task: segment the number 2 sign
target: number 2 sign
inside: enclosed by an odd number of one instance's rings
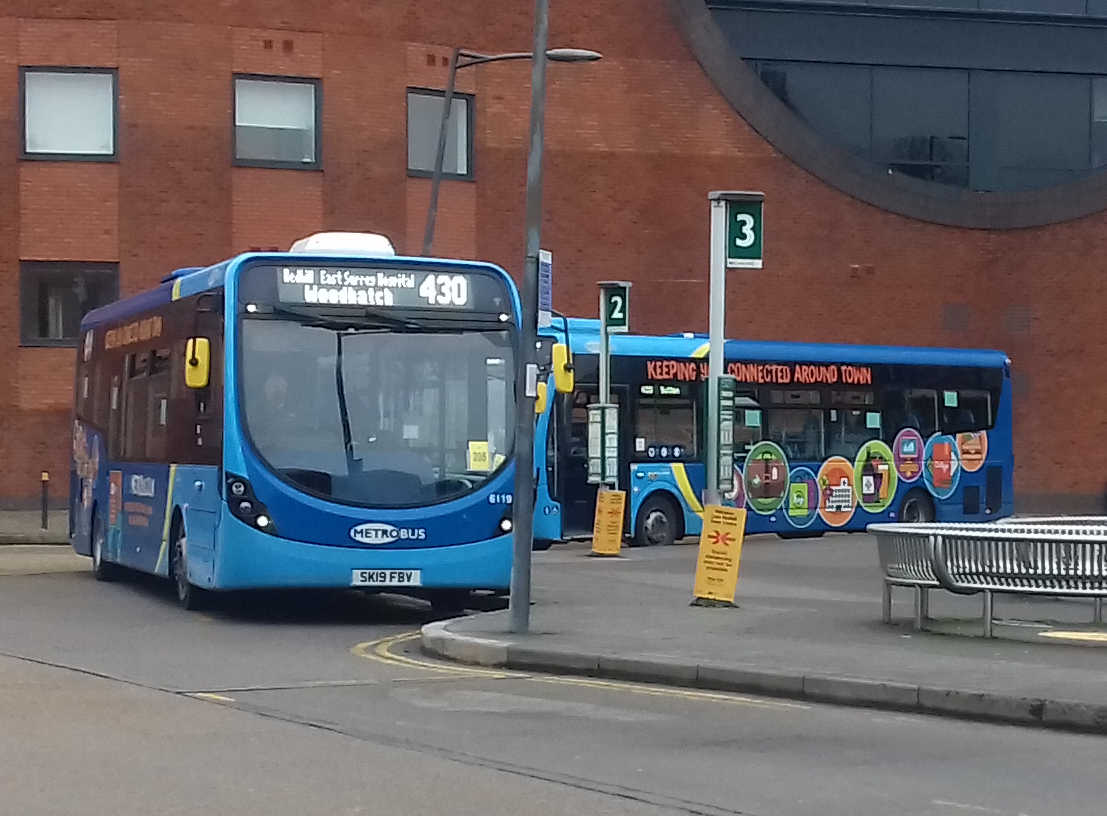
[[[602,282],[602,305],[604,322],[608,333],[626,333],[629,328],[629,292],[630,284],[625,282]]]

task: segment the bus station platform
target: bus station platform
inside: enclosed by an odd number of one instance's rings
[[[997,639],[980,638],[980,598],[931,592],[930,616],[947,621],[943,634],[913,630],[913,596],[909,589],[895,591],[892,625],[881,623],[881,574],[874,537],[862,534],[829,534],[819,539],[782,540],[774,536],[749,536],[743,547],[735,608],[690,606],[697,551],[695,542],[660,548],[625,549],[618,558],[589,557],[588,542],[560,545],[534,556],[534,602],[529,635],[509,634],[507,609],[431,624],[423,628],[423,650],[450,659],[517,670],[577,674],[1067,729],[1107,732],[1107,630],[1091,628],[1092,601],[997,598]],[[1032,626],[1014,621],[1049,620],[1051,625]]]

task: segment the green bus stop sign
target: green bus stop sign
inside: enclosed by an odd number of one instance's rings
[[[626,333],[629,329],[629,294],[630,284],[626,282],[605,281],[600,283],[602,291],[602,304],[604,324],[608,333]]]
[[[731,268],[744,268],[761,269],[763,254],[763,200],[727,200],[727,238],[726,267]]]

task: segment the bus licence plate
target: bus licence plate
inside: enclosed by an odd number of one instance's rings
[[[356,586],[422,586],[421,570],[409,569],[355,569],[352,573],[351,585]]]

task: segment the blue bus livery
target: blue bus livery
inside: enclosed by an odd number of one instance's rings
[[[871,522],[889,520],[989,520],[1013,513],[1012,396],[1009,359],[1002,352],[991,351],[727,340],[725,346],[725,369],[738,380],[735,487],[726,502],[747,508],[747,532],[797,537],[861,529]],[[635,544],[665,543],[701,532],[705,449],[707,336],[686,333],[669,336],[612,336],[612,399],[619,404],[620,442],[619,488],[628,491],[627,532]],[[598,320],[558,319],[545,333],[547,341],[568,342],[574,354],[575,392],[552,400],[539,420],[536,447],[538,478],[535,536],[548,542],[590,534],[597,487],[587,484],[587,404],[597,402]]]
[[[195,606],[204,591],[277,587],[358,587],[410,591],[453,606],[470,589],[507,590],[510,579],[513,392],[519,301],[514,284],[501,268],[481,263],[395,256],[384,237],[333,232],[298,241],[291,253],[250,253],[207,267],[176,270],[156,288],[89,313],[82,322],[78,354],[71,490],[71,543],[77,552],[92,557],[95,575],[105,579],[122,566],[173,579],[182,606]]]

